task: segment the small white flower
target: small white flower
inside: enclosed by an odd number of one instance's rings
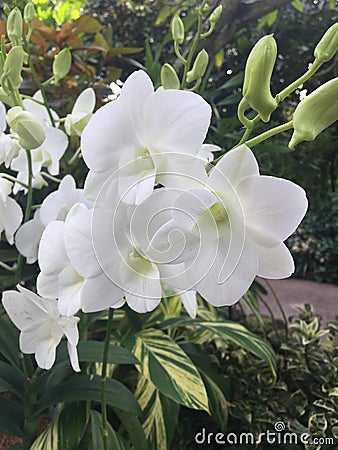
[[[21,208],[17,202],[13,198],[9,197],[11,192],[13,183],[5,179],[0,177],[0,235],[4,230],[7,241],[12,245],[14,241],[14,235],[21,223],[23,215]]]
[[[71,113],[66,116],[65,124],[65,128],[66,132],[69,136],[74,135],[81,136],[83,130],[92,116],[93,111],[95,107],[95,91],[91,88],[87,88],[81,93],[75,102]]]
[[[84,280],[73,267],[68,257],[64,243],[64,234],[67,224],[60,221],[53,221],[48,224],[43,233],[40,242],[38,254],[38,260],[41,271],[37,278],[37,290],[40,295],[46,298],[59,298],[58,305],[59,310],[62,315],[70,316],[78,312],[81,306],[80,301],[81,290]]]
[[[6,291],[3,293],[2,302],[7,313],[14,324],[20,331],[20,348],[23,353],[31,354],[35,353],[36,360],[39,367],[45,369],[49,369],[54,365],[56,354],[56,348],[65,334],[68,341],[67,346],[70,359],[72,366],[75,371],[80,371],[76,348],[79,338],[77,326],[79,319],[78,317],[68,317],[60,315],[58,308],[58,302],[54,299],[44,299],[19,285],[18,288],[19,292],[15,291]]]
[[[40,209],[35,212],[34,218],[21,226],[17,232],[15,238],[15,244],[20,253],[26,257],[29,264],[33,263],[37,260],[39,244],[43,231],[51,221],[65,221],[68,213],[75,203],[82,203],[86,205],[91,203],[84,198],[83,189],[76,188],[75,181],[71,175],[66,175],[62,180],[57,190],[48,195],[44,200]]]

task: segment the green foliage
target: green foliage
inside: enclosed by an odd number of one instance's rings
[[[316,208],[309,211],[296,233],[289,238],[288,243],[295,259],[296,271],[296,276],[313,278],[321,282],[338,282],[338,238],[337,234],[338,220],[338,194],[334,192],[318,204]]]
[[[83,0],[75,0],[55,1],[51,2],[50,0],[33,0],[34,5],[35,5],[38,17],[45,21],[48,25],[52,25],[54,23],[61,25],[62,24],[73,21],[79,18],[81,13],[81,10],[83,6]]]
[[[252,433],[256,436],[269,430],[275,432],[274,424],[278,421],[284,422],[286,432],[295,432],[299,436],[304,433],[319,437],[332,439],[331,445],[305,446],[306,450],[318,449],[329,450],[337,439],[336,430],[338,419],[337,377],[338,373],[338,330],[336,323],[320,329],[318,320],[310,306],[306,305],[304,310],[300,310],[298,317],[290,318],[289,333],[285,335],[284,324],[279,322],[279,333],[282,338],[277,344],[275,331],[269,319],[264,317],[264,328],[269,340],[273,341],[277,355],[277,381],[274,385],[260,365],[256,363],[254,356],[230,341],[217,344],[210,343],[203,346],[203,355],[196,356],[201,371],[205,368],[223,382],[218,384],[220,392],[226,400],[226,405],[222,406],[223,418],[228,420],[223,425],[218,422],[215,411],[210,418],[204,413],[185,410],[181,412],[177,433],[172,448],[179,448],[185,450],[196,448],[195,437],[203,428],[212,433],[236,433],[237,437],[242,433]],[[252,332],[259,333],[260,325],[253,316],[241,317]],[[299,446],[277,445],[282,450],[299,450],[304,448],[299,442]],[[238,450],[246,450],[249,446],[239,444],[226,447]],[[264,450],[271,449],[271,443],[263,442],[258,447]],[[189,353],[193,360],[197,352],[190,347]],[[220,446],[211,443],[207,448],[216,450]]]

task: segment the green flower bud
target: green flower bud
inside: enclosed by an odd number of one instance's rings
[[[180,87],[180,82],[176,72],[170,64],[166,63],[162,66],[161,73],[161,82],[164,89],[179,89]]]
[[[208,64],[209,60],[209,56],[206,50],[202,49],[198,54],[195,60],[192,68],[187,74],[187,82],[191,82],[200,78],[205,74]]]
[[[0,87],[0,100],[1,102],[6,104],[11,107],[14,106],[13,99],[6,93],[2,87]]]
[[[22,15],[19,9],[20,8],[15,7],[10,13],[7,20],[7,34],[11,42],[15,45],[19,45],[21,41],[23,29],[23,22]]]
[[[271,113],[277,108],[277,101],[272,97],[270,89],[270,81],[277,55],[277,47],[276,42],[272,35],[268,35],[261,38],[252,49],[249,55],[246,63],[243,87],[243,96],[252,109],[254,109],[261,117],[264,122],[269,122]]]
[[[7,114],[6,115],[6,120],[10,128],[16,131],[16,117],[24,110],[19,106],[15,106],[8,110]]]
[[[27,150],[32,150],[37,148],[41,146],[45,139],[45,132],[41,124],[35,116],[31,113],[27,111],[22,110],[22,107],[17,106],[10,109],[7,114],[6,118],[9,125],[19,136],[19,145],[23,148]]]
[[[210,16],[209,20],[212,25],[215,25],[216,23],[219,19],[222,13],[222,5],[219,5],[212,13]]]
[[[176,15],[173,19],[172,26],[172,32],[173,40],[177,42],[178,44],[182,44],[184,40],[185,30],[183,22],[180,17]]]
[[[10,6],[9,8],[8,4],[4,4],[3,6],[3,10],[7,17],[8,15],[9,17],[9,15],[11,11]]]
[[[318,88],[302,100],[296,107],[293,117],[293,125],[294,131],[289,144],[289,148],[293,149],[297,144],[303,141],[312,141],[326,128],[338,120],[338,77],[325,83]]]
[[[1,76],[1,84],[4,90],[9,95],[12,89],[16,90],[19,88],[23,80],[21,76],[21,73],[26,54],[21,46],[14,46],[9,52],[5,61],[3,68],[3,72]]]
[[[33,22],[35,14],[35,8],[33,3],[32,2],[28,2],[30,3],[27,3],[24,9],[24,21],[29,24]]]
[[[314,53],[315,58],[319,61],[324,63],[328,61],[334,57],[338,49],[338,21],[328,29],[323,36],[315,48]]]
[[[69,72],[71,67],[72,59],[71,53],[69,49],[70,48],[64,48],[55,58],[53,64],[53,73],[55,77],[55,82],[58,83],[58,81],[65,77]]]

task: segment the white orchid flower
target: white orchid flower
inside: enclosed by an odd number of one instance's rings
[[[33,218],[21,226],[18,230],[15,237],[15,243],[18,250],[21,254],[27,258],[27,263],[31,264],[37,260],[39,244],[43,231],[51,221],[65,221],[70,210],[77,203],[82,203],[86,205],[91,203],[85,198],[83,189],[76,188],[76,184],[74,178],[70,175],[66,175],[62,180],[57,190],[48,195],[44,200],[39,210],[36,211]]]
[[[20,331],[20,348],[23,353],[30,354],[35,354],[36,361],[39,367],[47,370],[51,368],[55,362],[56,352],[56,348],[65,334],[68,341],[67,346],[70,359],[74,371],[80,371],[76,347],[79,339],[77,325],[79,318],[74,316],[70,317],[60,315],[58,307],[58,301],[54,299],[48,299],[42,298],[30,291],[18,285],[19,292],[15,291],[4,291],[2,298],[2,303],[7,313],[14,324]]]
[[[38,253],[38,261],[41,271],[37,278],[37,288],[38,294],[46,298],[59,298],[58,307],[61,314],[67,316],[75,315],[81,307],[80,300],[81,290],[84,280],[73,267],[68,257],[64,243],[64,232],[67,225],[63,222],[59,221],[53,221],[48,224],[41,237]]]
[[[165,202],[174,198],[167,196],[164,189],[157,190],[141,204],[136,207],[127,204],[117,198],[117,179],[115,183],[109,184],[105,193],[101,192],[101,196],[94,210],[87,210],[82,205],[82,213],[70,216],[65,229],[64,240],[67,254],[73,266],[85,280],[81,292],[81,305],[84,312],[90,312],[99,311],[109,307],[118,308],[124,303],[123,296],[130,308],[141,313],[153,310],[160,303],[164,288],[166,296],[179,294],[185,307],[191,316],[195,317],[197,309],[196,292],[185,289],[185,285],[189,285],[189,280],[185,279],[183,264],[168,266],[167,257],[162,260],[150,260],[148,253],[148,248],[151,244],[151,237],[162,223],[168,220],[167,211],[162,205],[168,206]],[[155,219],[154,212],[159,214]]]
[[[238,301],[250,286],[256,275],[266,278],[285,278],[291,275],[294,270],[294,264],[290,253],[283,242],[298,226],[307,209],[307,201],[304,190],[292,182],[278,178],[260,175],[257,161],[248,146],[242,145],[226,154],[210,172],[206,185],[183,192],[177,197],[171,220],[166,224],[165,235],[171,229],[182,229],[186,238],[185,246],[176,262],[184,261],[186,273],[193,287],[210,303],[216,306],[231,305]],[[157,237],[157,242],[152,242],[155,247],[162,243],[160,230]]]
[[[20,225],[22,221],[23,215],[21,208],[15,200],[8,196],[11,194],[13,183],[5,179],[0,177],[0,235],[4,230],[7,241],[12,245],[14,241],[14,235],[16,231]]]
[[[155,91],[151,81],[144,71],[133,72],[124,84],[118,99],[103,106],[93,115],[82,135],[81,146],[84,159],[90,170],[85,186],[86,194],[94,198],[105,181],[118,169],[119,175],[119,195],[124,197],[124,201],[131,204],[137,204],[150,195],[155,184],[160,183],[167,186],[172,178],[164,176],[169,173],[184,172],[190,177],[206,177],[203,165],[197,157],[208,129],[211,113],[211,108],[202,97],[191,92],[175,90]]]
[[[91,88],[87,88],[82,92],[76,100],[71,113],[66,116],[65,124],[65,128],[66,132],[69,136],[74,135],[81,136],[83,130],[92,116],[95,106],[96,99],[95,98],[95,91]]]

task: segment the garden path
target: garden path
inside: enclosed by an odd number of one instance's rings
[[[320,315],[323,321],[323,325],[335,320],[338,315],[338,285],[298,279],[292,278],[281,280],[270,280],[269,282],[275,291],[282,305],[287,317],[297,314],[297,307],[303,307],[305,303],[309,303],[313,305],[316,314]],[[263,279],[258,279],[269,292],[264,298],[269,304],[273,312],[277,317],[281,317],[281,313],[277,305],[272,293]]]

